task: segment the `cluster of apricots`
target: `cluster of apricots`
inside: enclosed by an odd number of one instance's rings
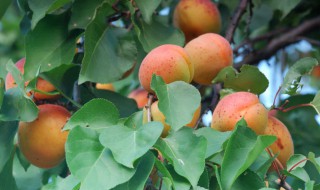
[[[149,52],[143,60],[139,69],[139,79],[142,87],[149,93],[154,93],[150,86],[153,74],[160,75],[166,84],[176,81],[183,81],[189,83],[194,82],[203,85],[210,85],[212,81],[222,69],[233,64],[233,52],[229,42],[223,37],[216,33],[220,32],[221,24],[221,20],[219,12],[215,4],[208,0],[180,0],[174,11],[174,25],[181,29],[185,36],[187,44],[183,47],[170,44],[166,44],[155,48]],[[268,110],[260,102],[257,96],[249,92],[237,92],[226,96],[221,99],[213,112],[211,128],[221,131],[228,131],[233,130],[236,124],[241,118],[245,119],[249,127],[259,135],[273,135],[277,137],[276,142],[269,147],[274,154],[278,154],[277,158],[284,167],[287,161],[294,151],[293,142],[290,133],[283,123],[270,114],[268,114]],[[150,108],[153,121],[159,121],[163,123],[164,129],[161,136],[166,137],[171,127],[165,121],[165,117],[158,107],[158,101],[154,101]],[[194,127],[201,114],[201,107],[195,111],[192,121],[186,126]],[[144,114],[143,123],[147,122],[146,109],[144,109]]]
[[[65,159],[65,151],[64,147],[67,138],[68,132],[62,130],[66,122],[71,115],[68,110],[61,106],[52,104],[43,104],[38,106],[39,111],[38,116],[34,121],[28,122],[20,121],[18,132],[18,144],[21,151],[28,161],[35,166],[43,168],[51,168],[57,165]],[[49,95],[40,92],[51,92],[57,90],[51,83],[39,77],[36,84],[36,87],[39,92],[28,92],[28,95],[33,97],[34,101],[41,100],[54,100],[60,97],[60,95]],[[7,91],[8,90],[17,86],[11,73],[8,73],[6,77],[5,86]],[[16,63],[16,66],[22,74],[24,73],[25,57]],[[29,82],[27,80],[24,85],[27,86]]]

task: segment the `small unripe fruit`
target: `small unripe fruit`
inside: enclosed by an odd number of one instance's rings
[[[148,92],[145,90],[141,88],[139,88],[137,89],[132,91],[128,96],[128,98],[131,98],[135,100],[139,109],[141,109],[147,104],[148,100]]]
[[[152,120],[161,122],[164,126],[163,133],[162,131],[161,137],[163,137],[163,138],[167,136],[171,127],[165,122],[165,118],[164,114],[160,111],[158,105],[158,100],[151,105],[151,110]],[[201,112],[201,106],[199,106],[199,107],[195,112],[191,121],[187,124],[185,126],[193,128],[194,127],[195,127],[200,116]],[[147,111],[144,107],[143,112],[143,123],[147,123]]]
[[[190,61],[188,55],[182,47],[176,45],[166,44],[167,45],[162,45],[154,49],[150,52],[147,55],[143,60],[139,69],[139,78],[140,82],[144,89],[149,92],[153,92],[150,86],[152,75],[155,74],[161,76],[166,84],[176,81],[184,81],[189,83],[192,81],[194,73],[194,66]]]
[[[65,157],[65,144],[68,135],[68,131],[62,131],[65,124],[70,116],[70,113],[64,107],[56,105],[50,104],[45,104],[38,106],[39,114],[37,119],[31,122],[20,122],[18,132],[18,140],[19,146],[21,151],[29,162],[38,167],[45,168],[51,168],[57,165],[62,162]]]
[[[104,90],[115,91],[113,84],[109,83],[105,84],[99,83],[96,84],[96,89]]]
[[[241,118],[245,119],[249,127],[253,130],[258,134],[263,134],[267,126],[268,116],[268,112],[266,108],[260,103],[258,97],[254,94],[247,92],[235,92],[237,93],[230,94],[221,99],[214,110],[213,115],[211,126],[213,128],[220,131],[229,131],[233,130],[236,124]]]
[[[220,35],[212,33],[208,33],[200,36],[194,39],[185,45],[185,49],[189,56],[191,61],[194,65],[194,74],[193,81],[205,85],[209,85],[212,81],[222,69],[233,64],[233,52],[231,47],[228,41]]]
[[[286,163],[290,157],[294,154],[294,146],[291,135],[287,128],[281,121],[274,117],[269,115],[268,120],[267,128],[265,130],[264,134],[267,135],[273,135],[277,137],[277,140],[270,146],[269,147],[272,151],[275,154],[279,153],[278,157],[277,158],[284,167],[286,166]]]
[[[174,25],[182,30],[185,36],[187,42],[195,38],[200,35],[207,33],[219,33],[221,28],[221,18],[220,13],[215,4],[210,0],[180,0],[174,11],[174,17],[173,21]]]

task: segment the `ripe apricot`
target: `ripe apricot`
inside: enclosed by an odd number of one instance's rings
[[[140,82],[144,89],[149,92],[153,92],[150,86],[152,75],[155,74],[161,76],[166,84],[176,81],[180,81],[191,82],[193,78],[194,72],[194,67],[192,63],[191,63],[187,54],[183,48],[179,46],[170,44],[165,44],[167,45],[162,45],[150,51],[147,55],[143,60],[139,69],[139,78]]]
[[[274,117],[270,115],[269,114],[267,127],[264,132],[265,135],[273,135],[277,137],[277,140],[270,146],[269,147],[272,151],[275,154],[279,153],[279,154],[277,158],[284,167],[286,166],[286,163],[289,158],[294,154],[294,146],[291,135],[287,128],[281,121]]]
[[[128,98],[131,98],[135,100],[139,109],[141,109],[147,104],[148,100],[148,92],[145,90],[141,88],[140,88],[133,90],[128,96]]]
[[[253,130],[258,134],[263,134],[266,127],[267,127],[268,115],[267,109],[260,103],[258,97],[254,94],[247,92],[235,92],[237,93],[230,94],[221,99],[214,110],[213,115],[211,126],[213,128],[220,131],[229,131],[233,130],[236,124],[241,118],[245,119],[249,127]]]
[[[56,90],[56,88],[49,82],[39,77],[37,80],[36,88],[41,91],[46,92],[51,92]],[[36,92],[34,94],[34,99],[38,100],[51,99],[56,99],[60,97],[60,95],[47,95],[42,93]],[[6,77],[5,86],[6,84],[6,90],[17,86],[11,73],[8,73]],[[21,58],[16,64],[16,66],[23,75],[24,73],[24,67],[26,60],[25,58]],[[30,81],[26,81],[25,84],[26,87]],[[30,96],[32,93],[27,94]]]
[[[15,81],[11,73],[8,73],[6,76],[5,83],[5,87],[7,91],[8,89],[16,87],[18,85],[15,82]],[[23,74],[24,74],[24,70],[25,58],[24,58],[20,59],[20,60],[15,63],[17,64],[15,64],[19,71]],[[29,81],[25,82],[25,86],[27,86],[29,82],[27,82]]]
[[[189,56],[191,61],[194,65],[194,74],[193,81],[205,85],[209,85],[219,72],[222,69],[233,64],[233,52],[231,47],[228,41],[223,37],[217,34],[211,33],[207,33],[196,38],[192,40],[186,44],[185,49]]]
[[[158,105],[158,101],[155,101],[151,106],[151,110],[152,120],[161,122],[164,126],[164,128],[161,135],[163,138],[167,136],[171,127],[165,122],[165,118],[164,114],[160,111]],[[186,124],[185,126],[193,128],[194,127],[195,127],[200,116],[201,112],[201,106],[199,106],[199,108],[195,111],[192,119],[190,123]],[[147,123],[147,111],[144,107],[143,112],[143,123]]]
[[[96,89],[105,90],[115,91],[113,84],[109,83],[105,84],[99,83],[96,84]]]
[[[38,105],[39,111],[38,118],[31,122],[20,122],[18,132],[18,143],[21,151],[29,162],[38,167],[45,168],[51,168],[59,164],[65,157],[65,144],[68,135],[68,131],[62,131],[63,127],[70,116],[70,112],[63,107],[58,105],[48,104]]]
[[[221,18],[220,13],[215,4],[210,0],[180,0],[176,7],[174,11],[173,21],[174,25],[182,30],[185,36],[187,42],[203,34],[208,33],[219,33],[221,29]]]

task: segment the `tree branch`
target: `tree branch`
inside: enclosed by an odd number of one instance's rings
[[[247,5],[250,0],[241,0],[237,8],[235,13],[232,17],[232,18],[231,22],[230,22],[226,32],[226,38],[231,44],[233,41],[233,36],[236,28],[242,16],[246,11]]]
[[[282,35],[272,38],[270,42],[262,49],[257,51],[253,50],[253,51],[246,55],[240,63],[236,65],[236,68],[240,68],[243,64],[257,64],[259,61],[270,58],[273,55],[279,50],[291,44],[298,42],[301,38],[300,36],[307,33],[313,29],[314,29],[320,26],[320,16],[319,16],[312,19],[306,21],[297,27],[289,30],[288,29],[286,33],[281,33]]]

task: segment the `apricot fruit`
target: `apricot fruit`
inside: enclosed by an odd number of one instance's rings
[[[320,65],[316,65],[318,66],[314,66],[313,71],[312,69],[311,75],[316,78],[320,78]]]
[[[200,84],[207,85],[211,84],[212,81],[222,69],[233,64],[233,52],[231,47],[228,41],[223,37],[217,34],[211,33],[207,33],[196,38],[192,40],[186,44],[185,49],[189,56],[191,61],[194,65],[194,74],[193,81]]]
[[[96,84],[96,89],[104,90],[115,91],[113,84],[109,83],[105,84],[99,83]]]
[[[162,78],[167,84],[176,81],[184,81],[189,83],[192,81],[194,73],[194,65],[190,62],[189,57],[183,48],[179,46],[170,44],[165,44],[158,47],[150,51],[147,55],[143,60],[139,69],[139,79],[141,84],[143,88],[149,92],[153,92],[150,86],[152,75],[155,74],[161,76]]]
[[[142,88],[140,88],[133,90],[128,96],[128,98],[131,98],[135,100],[139,109],[142,109],[148,102],[148,92]]]
[[[187,42],[203,34],[208,33],[219,33],[221,29],[221,18],[220,13],[218,9],[214,3],[210,0],[180,0],[176,7],[174,11],[173,22],[174,25],[182,30],[185,36],[186,42]]]
[[[155,101],[151,106],[151,110],[152,120],[161,122],[164,126],[164,128],[161,135],[163,138],[167,136],[171,127],[165,122],[165,118],[164,114],[160,111],[158,105],[158,101]],[[192,119],[190,123],[186,124],[185,126],[193,128],[194,127],[195,127],[200,116],[201,112],[201,107],[200,105],[196,111],[195,111]],[[143,110],[143,123],[147,123],[147,111],[145,107]]]
[[[212,120],[211,127],[217,130],[222,131],[229,131],[233,130],[236,124],[240,119],[244,118],[247,122],[248,126],[258,134],[263,134],[267,126],[268,118],[268,112],[266,108],[259,101],[258,97],[254,94],[247,92],[237,92],[228,95],[221,99],[214,110]]]
[[[70,116],[70,112],[63,107],[58,105],[48,104],[38,105],[39,111],[38,118],[31,122],[20,122],[18,132],[18,143],[21,151],[29,162],[34,165],[41,168],[51,168],[57,165],[62,162],[65,157],[65,144],[68,135],[68,131],[61,131]]]
[[[8,73],[6,76],[5,83],[5,87],[7,91],[8,89],[16,87],[18,85],[15,82],[15,81],[11,73]],[[18,61],[17,61],[15,65],[22,74],[24,74],[24,70],[25,58],[23,58]],[[25,82],[25,86],[27,86],[29,82],[27,82],[29,81]]]
[[[44,92],[51,92],[56,90],[56,88],[49,82],[39,77],[37,80],[36,89],[37,89]],[[60,95],[59,94],[51,95],[44,94],[39,92],[35,92],[34,95],[34,99],[37,100],[51,99],[56,99],[60,97]],[[17,86],[11,73],[8,73],[5,80],[6,90],[13,88]],[[16,64],[16,66],[23,75],[24,73],[24,67],[26,60],[25,58],[21,58]],[[25,84],[26,87],[30,81],[26,81]],[[32,92],[27,95],[31,96]]]
[[[290,157],[294,154],[294,146],[292,138],[290,133],[286,126],[279,120],[269,114],[268,119],[267,127],[264,132],[265,135],[273,135],[277,137],[277,140],[271,145],[269,147],[272,151],[275,154],[279,153],[277,158],[284,167],[286,166],[286,163]]]

